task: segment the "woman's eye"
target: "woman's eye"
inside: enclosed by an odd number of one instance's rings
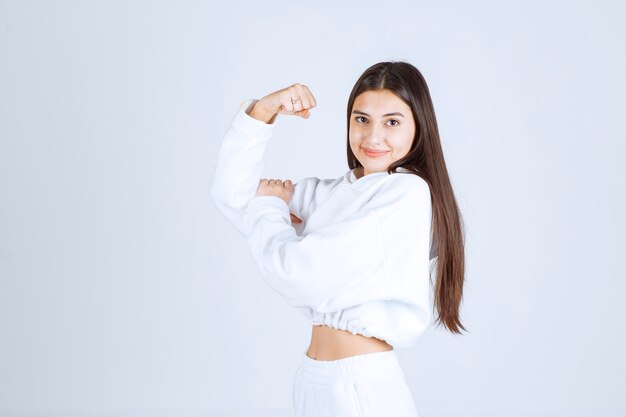
[[[356,118],[355,116],[355,120],[360,123],[362,123],[358,120],[361,119],[366,119],[362,116],[357,116]]]
[[[392,124],[392,126],[396,126],[400,123],[396,120],[394,119],[390,119],[392,120],[389,120],[389,122],[395,122],[395,124]]]

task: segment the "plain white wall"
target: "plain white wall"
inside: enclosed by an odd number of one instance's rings
[[[623,53],[625,8],[622,2],[521,1],[517,2],[301,2],[8,1],[0,0],[0,416],[290,416],[292,375],[309,341],[311,326],[263,282],[242,238],[224,221],[207,194],[219,144],[240,103],[298,82],[308,85],[319,101],[309,120],[279,116],[275,135],[267,149],[266,177],[296,180],[311,175],[332,179],[345,173],[345,105],[354,82],[366,67],[381,60],[407,60],[419,68],[428,82],[438,118],[447,165],[467,228],[467,281],[461,317],[471,333],[457,337],[432,326],[412,349],[397,350],[421,416],[626,416],[624,265],[625,128],[623,123],[626,67]]]

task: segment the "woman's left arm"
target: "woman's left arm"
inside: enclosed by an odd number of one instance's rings
[[[428,283],[428,250],[431,214],[428,187],[424,186],[396,188],[396,196],[386,195],[378,199],[373,199],[349,220],[332,222],[303,236],[298,236],[289,221],[289,208],[281,198],[273,195],[257,196],[250,201],[245,216],[248,232],[248,243],[255,261],[269,285],[295,307],[311,307],[319,311],[334,311],[352,305],[376,299],[396,298],[401,299],[405,294],[408,302],[412,302],[415,292],[423,293],[424,283]],[[391,208],[388,201],[396,201]]]

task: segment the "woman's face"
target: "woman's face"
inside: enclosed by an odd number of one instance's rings
[[[352,151],[363,167],[363,175],[386,170],[391,163],[405,156],[410,149],[415,135],[415,124],[410,107],[390,90],[371,90],[359,94],[354,100],[351,115],[349,133],[349,140]]]

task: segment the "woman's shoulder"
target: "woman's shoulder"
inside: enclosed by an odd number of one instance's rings
[[[391,208],[401,206],[411,202],[419,204],[426,200],[430,202],[430,189],[427,182],[421,177],[410,171],[403,169],[386,176],[374,178],[372,182],[355,187],[350,176],[351,170],[337,178],[322,178],[315,176],[304,177],[294,183],[293,199],[299,202],[298,206],[306,207],[314,202],[320,203],[332,195],[346,195],[367,199],[369,207],[380,207],[387,206]]]
[[[425,195],[430,195],[430,187],[427,181],[419,175],[405,169],[403,169],[391,174],[389,180],[389,187],[385,190],[402,194],[409,194],[422,197]]]

